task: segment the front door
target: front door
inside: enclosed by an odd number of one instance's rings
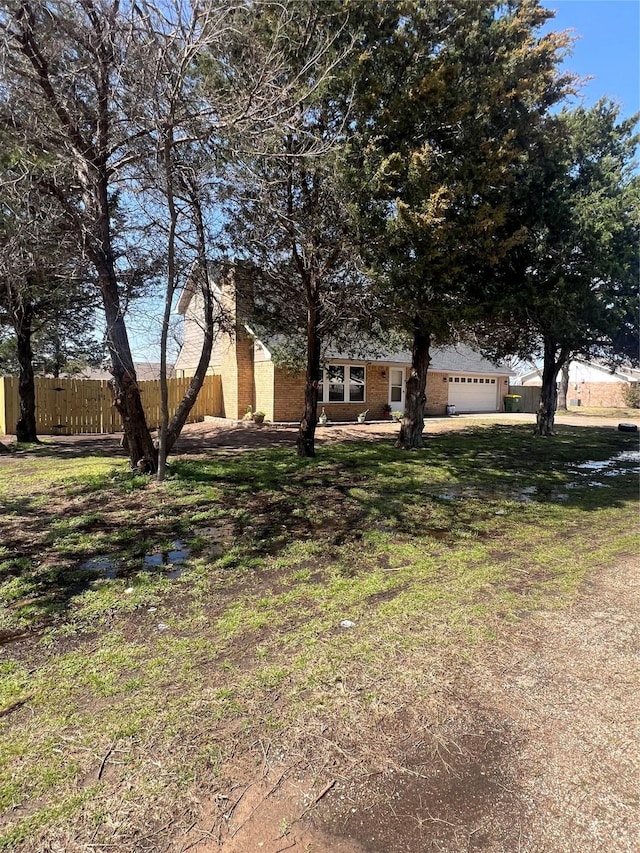
[[[390,378],[389,401],[392,411],[399,411],[404,413],[405,401],[405,372],[403,368],[391,368],[389,374]]]

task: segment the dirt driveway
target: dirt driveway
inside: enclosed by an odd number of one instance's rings
[[[362,732],[362,743],[347,743],[336,735],[334,762],[310,775],[308,765],[298,765],[292,755],[270,764],[266,759],[258,775],[245,774],[228,818],[218,819],[216,840],[203,834],[204,823],[194,827],[175,849],[200,853],[425,853],[639,853],[640,842],[640,559],[631,557],[622,564],[593,574],[569,609],[531,613],[515,626],[502,626],[496,640],[477,649],[473,661],[460,668],[435,675],[442,690],[438,732],[427,723],[434,709],[402,704],[373,731]],[[186,441],[238,449],[253,446],[291,445],[295,439],[295,427],[236,426],[230,433],[214,423],[193,426]],[[393,424],[333,425],[318,430],[318,443],[352,438],[391,439],[399,427]],[[426,434],[490,423],[533,423],[533,415],[429,419]],[[559,416],[557,425],[617,427],[617,419]],[[368,736],[376,742],[375,770],[357,759]]]
[[[257,447],[295,447],[298,424],[265,424],[258,426],[251,422],[231,421],[220,418],[214,418],[201,423],[188,425],[184,430],[176,449],[176,453],[188,453],[208,448],[221,448],[241,450]],[[399,425],[388,420],[363,424],[347,423],[330,423],[324,426],[318,425],[316,432],[316,440],[318,447],[325,443],[352,440],[391,440],[399,433]],[[531,414],[482,414],[426,419],[424,432],[425,436],[444,432],[471,428],[475,426],[495,424],[530,424],[533,429],[536,417]],[[616,428],[620,418],[561,415],[556,418],[556,425],[607,427]],[[640,417],[636,420],[640,426]]]

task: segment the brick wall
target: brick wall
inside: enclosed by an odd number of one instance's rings
[[[255,402],[253,349],[253,340],[242,327],[236,329],[235,346],[237,370],[237,413],[234,417],[242,418],[249,407],[254,408]]]
[[[359,413],[368,409],[367,419],[380,421],[384,416],[383,406],[389,401],[389,367],[382,365],[371,364],[366,367],[366,401],[354,403],[319,403],[318,410],[324,409],[329,419],[336,422],[343,421],[355,421]],[[291,374],[281,369],[276,369],[274,378],[275,400],[273,419],[277,421],[298,421],[302,416],[304,393],[304,374]],[[425,412],[429,415],[445,415],[448,399],[448,382],[442,381],[448,374],[437,372],[429,372],[427,379],[427,401]]]
[[[291,373],[281,368],[274,367],[274,421],[287,422],[295,422],[301,419],[304,406],[304,390],[305,378],[304,373]]]
[[[446,414],[446,408],[448,401],[449,386],[447,373],[428,371],[427,377],[425,414],[434,416]]]
[[[623,382],[615,382],[593,383],[578,383],[577,390],[574,384],[570,384],[567,394],[567,402],[570,408],[573,400],[579,400],[581,406],[611,408],[622,407],[626,406],[625,397],[625,392],[628,386]]]
[[[389,369],[385,366],[372,364],[367,367],[366,374],[366,397],[367,401],[364,405],[360,403],[355,405],[358,409],[353,416],[355,418],[359,411],[369,409],[367,418],[377,420],[382,419],[384,415],[383,408],[385,404],[389,402]]]
[[[381,365],[367,365],[366,372],[365,402],[347,403],[319,403],[318,408],[319,413],[324,408],[329,419],[336,422],[345,421],[355,421],[359,413],[368,410],[367,419],[378,420],[383,418],[383,408],[389,397],[389,368]],[[292,374],[277,368],[275,372],[274,382],[275,394],[274,421],[298,421],[302,415],[304,403],[304,374]]]
[[[265,420],[274,421],[274,366],[272,361],[263,361],[254,363],[254,387],[255,391],[254,406],[254,411],[262,411],[265,415]]]
[[[229,346],[225,348],[220,369],[222,380],[222,392],[224,417],[236,419],[238,416],[238,374],[235,355],[235,341],[232,341]]]
[[[235,335],[224,334],[220,336],[212,353],[212,362],[215,366],[215,373],[220,373],[222,377],[222,393],[224,418],[241,419],[250,405],[255,411],[255,398],[253,352],[253,340],[247,333],[244,327],[244,303],[249,298],[247,289],[245,272],[240,268],[233,267],[227,271],[224,278],[219,282],[222,293],[222,304],[235,326]]]

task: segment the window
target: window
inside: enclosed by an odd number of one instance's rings
[[[390,372],[390,399],[391,403],[402,403],[403,399],[404,374],[404,370],[393,368]]]
[[[345,391],[344,382],[345,370],[344,366],[331,366],[327,369],[328,385],[328,390],[329,394],[328,399],[329,402],[342,402],[345,398]]]
[[[318,382],[318,402],[365,402],[366,371],[364,366],[330,365],[321,373]]]
[[[365,398],[365,367],[349,367],[349,398],[351,402],[364,402]]]

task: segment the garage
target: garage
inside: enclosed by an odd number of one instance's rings
[[[498,410],[498,390],[497,379],[484,376],[463,375],[459,376],[449,376],[448,380],[449,384],[448,402],[456,407],[456,412],[492,412]]]

